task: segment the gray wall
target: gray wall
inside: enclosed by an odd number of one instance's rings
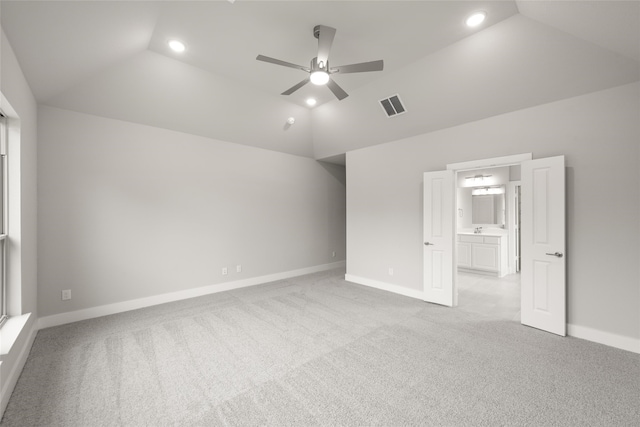
[[[567,255],[568,277],[568,322],[572,324],[633,338],[640,338],[640,278],[637,264],[640,254],[639,240],[640,194],[639,156],[640,126],[640,82],[506,114],[443,130],[347,153],[347,274],[422,291],[422,172],[441,170],[451,163],[530,152],[537,158],[565,155],[567,171]],[[388,276],[388,267],[394,267],[394,276]]]
[[[321,265],[345,259],[345,193],[344,168],[320,163],[312,159],[190,135],[178,132],[48,107],[39,107],[39,276],[38,302],[40,317],[188,289]],[[72,289],[72,301],[61,301],[61,289]],[[229,267],[229,276],[221,276],[221,267]],[[235,271],[236,264],[242,264],[242,273]]]

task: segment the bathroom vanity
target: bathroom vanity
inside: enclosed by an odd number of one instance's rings
[[[508,243],[507,239],[508,233],[492,232],[488,231],[479,233],[459,231],[457,235],[457,264],[459,271],[464,271],[483,274],[494,275],[500,277],[505,276],[508,272],[508,254],[507,249]]]

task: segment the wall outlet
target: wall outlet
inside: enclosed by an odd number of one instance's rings
[[[332,257],[335,258],[336,257],[336,253],[334,250],[332,253]]]
[[[394,271],[393,267],[390,267],[388,270],[389,275],[392,276],[394,275]]]
[[[221,272],[223,276],[224,275],[227,275],[228,273],[228,269],[227,267],[223,267]]]
[[[70,300],[71,300],[71,290],[69,289],[65,290],[62,290],[62,294],[61,297],[63,301]]]
[[[238,273],[242,272],[242,266],[238,264],[237,266],[236,264],[236,272]]]

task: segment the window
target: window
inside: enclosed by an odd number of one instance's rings
[[[6,267],[7,225],[7,164],[6,160],[7,134],[6,119],[0,110],[0,328],[7,318],[7,303],[6,280]]]

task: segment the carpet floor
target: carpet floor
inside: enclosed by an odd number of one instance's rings
[[[346,282],[343,270],[335,270],[40,330],[2,421],[2,426],[256,426],[367,425],[487,426],[640,426],[640,355],[569,337],[564,338],[523,326],[513,321],[439,306]]]

